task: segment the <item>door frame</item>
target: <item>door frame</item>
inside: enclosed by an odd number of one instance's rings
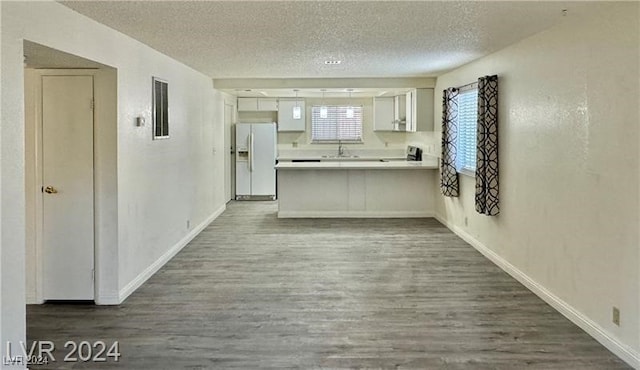
[[[231,142],[233,125],[233,116],[234,106],[225,101],[224,104],[224,146],[223,144],[225,166],[224,164],[225,178],[225,204],[235,197],[234,180],[233,182],[235,169],[233,165],[234,153],[234,142]]]
[[[228,140],[229,156],[228,158],[229,162],[229,177],[225,179],[225,183],[228,184],[230,191],[230,199],[224,201],[228,203],[236,198],[236,152],[235,125],[237,118],[237,105],[235,97],[225,97],[223,109],[225,115],[228,107],[231,114],[229,118],[229,122],[228,135],[226,135],[227,131],[226,127],[224,136],[225,144]],[[225,126],[227,124],[226,115],[223,118]],[[225,160],[227,159],[227,155],[225,152]],[[226,143],[223,147],[227,148]]]
[[[93,80],[93,99],[96,100],[96,77],[99,73],[99,69],[42,69],[34,71],[36,72],[34,97],[35,101],[34,123],[34,146],[35,152],[34,159],[32,191],[34,202],[33,214],[35,225],[35,291],[35,302],[44,304],[44,252],[43,235],[44,219],[43,194],[41,189],[43,185],[43,117],[42,112],[43,88],[42,77],[47,76],[91,76]],[[96,222],[96,210],[97,198],[96,186],[97,182],[96,159],[96,108],[93,112],[93,187],[91,191],[93,195],[93,222],[94,226],[93,239],[93,267],[94,271],[93,292],[93,299],[95,303],[98,298],[99,286],[98,271],[100,264],[96,240],[96,235],[99,226]]]

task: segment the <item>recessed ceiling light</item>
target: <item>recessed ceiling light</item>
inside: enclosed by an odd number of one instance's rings
[[[341,60],[326,60],[325,59],[324,64],[329,65],[337,65],[341,64]]]

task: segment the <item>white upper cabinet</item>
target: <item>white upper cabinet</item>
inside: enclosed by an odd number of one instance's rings
[[[406,122],[407,116],[407,111],[410,115],[410,108],[408,111],[406,108],[406,99],[405,95],[399,95],[394,97],[394,118],[397,123],[401,125],[395,128],[396,131],[400,129],[400,130],[404,131],[404,126]]]
[[[405,98],[405,108],[406,116],[405,114],[406,122],[406,126],[405,124],[406,131],[415,132],[415,122],[414,118],[416,114],[415,113],[415,106],[414,97],[416,96],[415,89],[406,93]]]
[[[278,102],[276,98],[258,98],[258,111],[278,111]]]
[[[374,100],[374,131],[393,131],[394,126],[393,121],[395,120],[394,111],[394,97],[375,97]]]
[[[284,132],[288,131],[295,132],[305,131],[306,121],[306,116],[305,101],[302,99],[279,99],[278,110],[278,132]]]
[[[416,132],[417,131],[433,131],[434,127],[433,117],[433,113],[434,102],[433,101],[434,93],[433,89],[423,88],[418,89],[413,89],[404,94],[391,97],[378,97],[374,98],[374,131]]]
[[[278,102],[276,98],[237,98],[238,111],[278,111]]]
[[[258,104],[257,102],[258,98],[238,98],[237,101],[237,105],[238,111],[257,111]]]
[[[434,131],[434,89],[422,88],[420,89],[415,89],[407,93],[407,126],[406,130],[410,132],[423,131]]]

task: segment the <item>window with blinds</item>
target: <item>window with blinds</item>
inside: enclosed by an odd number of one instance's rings
[[[456,156],[456,167],[458,172],[471,175],[475,175],[476,165],[476,153],[477,121],[478,89],[471,89],[459,93],[457,98],[458,102],[458,115],[457,120],[458,134]]]
[[[337,106],[312,106],[312,142],[334,142],[338,141],[351,142],[362,142],[362,106]],[[321,113],[321,108],[326,108],[327,112],[325,119]],[[349,108],[353,110],[353,114],[348,113]]]

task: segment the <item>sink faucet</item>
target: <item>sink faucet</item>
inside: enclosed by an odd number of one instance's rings
[[[338,149],[338,156],[343,156],[344,154],[344,147],[343,147],[341,142],[339,139],[338,144],[339,142]]]

